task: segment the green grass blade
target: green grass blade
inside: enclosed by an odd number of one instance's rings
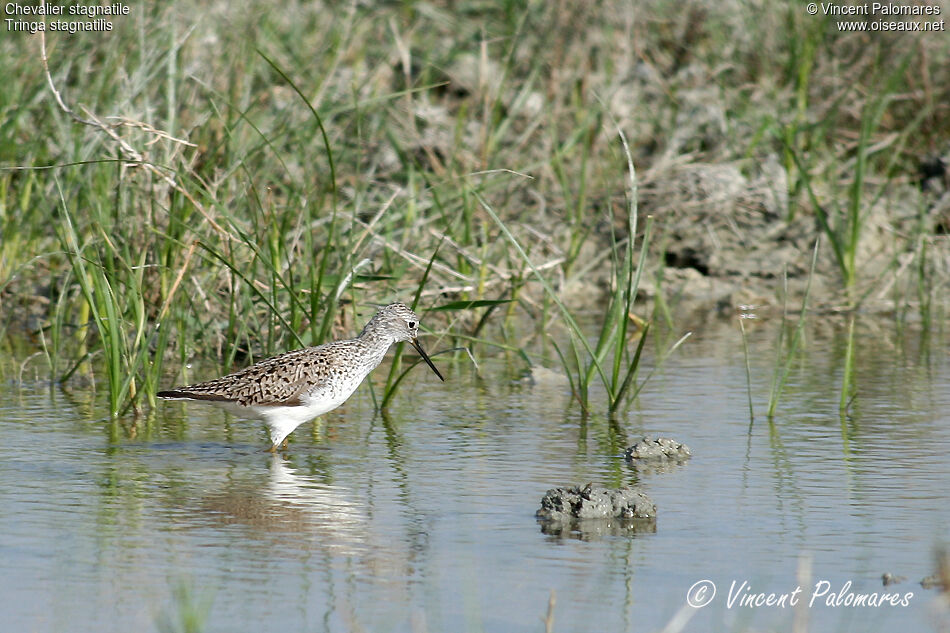
[[[781,370],[777,365],[773,379],[773,388],[770,399],[767,415],[769,419],[773,419],[779,398],[786,382],[799,347],[804,330],[812,280],[814,275],[820,243],[820,237],[815,243],[811,265],[801,306],[800,316],[793,335],[785,361],[781,366]],[[784,318],[782,327],[784,331]],[[779,354],[781,349],[779,344]]]
[[[616,411],[623,399],[623,397],[629,388],[639,367],[642,353],[650,327],[647,323],[642,332],[638,344],[633,357],[628,366],[627,371],[622,383],[610,403],[609,412],[612,414]]]
[[[529,268],[541,284],[548,296],[558,307],[572,335],[572,340],[578,340],[588,356],[594,363],[599,374],[606,386],[608,379],[603,367],[597,360],[594,352],[573,316],[558,296],[556,292],[547,280],[533,263],[521,245],[505,224],[501,220],[492,208],[477,191],[473,194],[507,239],[512,245],[522,260]]]

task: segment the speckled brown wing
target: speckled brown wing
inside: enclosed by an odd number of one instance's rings
[[[201,400],[213,402],[230,402],[244,406],[295,405],[300,403],[300,398],[303,394],[319,388],[319,384],[326,379],[325,369],[328,363],[327,344],[288,352],[265,360],[223,377],[157,393],[160,398]]]

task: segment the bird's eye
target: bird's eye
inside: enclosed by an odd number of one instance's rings
[[[414,321],[410,321],[409,323],[408,321],[408,326],[410,329],[414,329],[416,327],[416,323]]]

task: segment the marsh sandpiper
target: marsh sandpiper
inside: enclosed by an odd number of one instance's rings
[[[157,393],[160,398],[215,404],[241,417],[263,420],[268,429],[272,445],[270,450],[275,451],[298,426],[343,404],[371,371],[377,367],[392,344],[408,340],[439,378],[445,380],[417,340],[419,317],[403,303],[393,303],[380,309],[356,338],[336,341],[288,352],[265,360],[223,377]]]

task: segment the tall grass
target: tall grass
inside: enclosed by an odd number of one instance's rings
[[[126,404],[137,405],[139,389],[136,379],[140,368],[149,354],[148,335],[142,285],[145,253],[135,254],[117,245],[100,226],[99,244],[81,243],[65,198],[61,198],[63,222],[60,226],[60,240],[69,260],[73,276],[79,284],[82,300],[96,328],[103,357],[110,415],[117,416]]]
[[[784,139],[786,154],[792,159],[799,175],[798,182],[804,190],[823,234],[830,246],[841,275],[850,310],[857,308],[863,296],[855,293],[861,264],[857,259],[861,240],[870,211],[887,192],[903,148],[929,112],[921,111],[909,121],[900,134],[884,142],[876,142],[876,135],[889,105],[896,97],[896,92],[911,59],[910,53],[904,55],[894,69],[875,69],[875,75],[883,75],[881,89],[868,98],[861,109],[857,141],[852,155],[841,162],[848,185],[843,193],[837,185],[840,174],[835,170],[826,184],[830,186],[831,193],[823,199],[818,194],[819,185],[812,173],[811,165],[817,157],[791,145],[788,139]],[[873,191],[868,192],[868,181],[871,174],[882,174],[884,178]],[[872,160],[880,155],[878,170],[872,170]]]
[[[592,347],[572,311],[568,309],[550,283],[540,272],[509,228],[487,202],[476,193],[483,208],[495,222],[499,229],[541,284],[547,296],[557,307],[568,329],[573,359],[569,359],[552,338],[552,342],[570,383],[572,391],[585,413],[591,409],[590,388],[595,377],[599,378],[607,394],[607,409],[612,416],[630,392],[638,371],[649,328],[648,324],[640,334],[639,341],[632,354],[628,353],[628,327],[641,276],[644,269],[652,221],[648,221],[641,243],[638,260],[635,267],[634,258],[638,218],[636,173],[626,138],[622,131],[618,130],[629,176],[628,211],[626,218],[627,238],[622,250],[614,239],[611,251],[611,261],[613,272],[613,289],[606,311],[601,320],[601,326],[596,345]],[[684,337],[675,343],[671,351],[685,341]],[[631,390],[634,395],[639,392],[641,385]],[[608,355],[612,355],[612,363],[607,365]]]
[[[47,312],[43,325],[31,332],[45,349],[51,379],[102,378],[113,415],[151,402],[157,385],[189,379],[191,361],[214,362],[226,371],[279,351],[353,333],[362,306],[413,297],[442,348],[507,353],[527,363],[540,341],[512,341],[510,323],[532,317],[543,332],[553,311],[571,335],[557,351],[585,411],[594,405],[593,387],[602,384],[612,413],[643,384],[638,370],[651,330],[635,332],[631,315],[642,275],[655,265],[653,235],[668,218],[640,222],[634,156],[647,185],[663,179],[672,165],[691,161],[724,162],[787,149],[787,165],[801,174],[798,186],[825,229],[845,278],[860,270],[859,242],[869,187],[908,168],[910,157],[940,137],[947,72],[931,39],[915,40],[914,65],[875,41],[874,91],[858,72],[844,89],[829,80],[831,54],[858,41],[803,18],[798,4],[785,4],[788,29],[736,34],[735,16],[712,9],[700,24],[672,5],[643,6],[647,20],[635,19],[621,4],[528,3],[437,5],[409,2],[398,7],[354,5],[349,11],[266,12],[253,18],[227,7],[222,20],[196,22],[175,3],[150,8],[117,25],[110,38],[46,37],[36,40],[13,34],[1,41],[0,166],[0,332],[29,321],[20,315]],[[556,284],[599,261],[610,267],[607,307],[589,329],[561,303]],[[721,135],[683,128],[678,115],[704,104],[738,115]],[[629,178],[617,178],[618,150],[600,131],[613,117],[632,136],[621,143]],[[825,188],[842,180],[842,155],[858,178],[838,204]],[[405,374],[398,349],[380,401],[391,402]],[[696,103],[690,93],[711,83],[721,87],[721,103]],[[446,324],[471,317],[464,304],[483,311],[467,332]],[[669,33],[685,32],[690,45],[671,50]],[[775,139],[762,131],[777,121],[789,124]],[[834,145],[838,138],[857,139],[843,154]],[[689,140],[680,147],[665,142],[677,134]],[[651,56],[630,55],[632,41]],[[912,67],[929,89],[916,86]]]

